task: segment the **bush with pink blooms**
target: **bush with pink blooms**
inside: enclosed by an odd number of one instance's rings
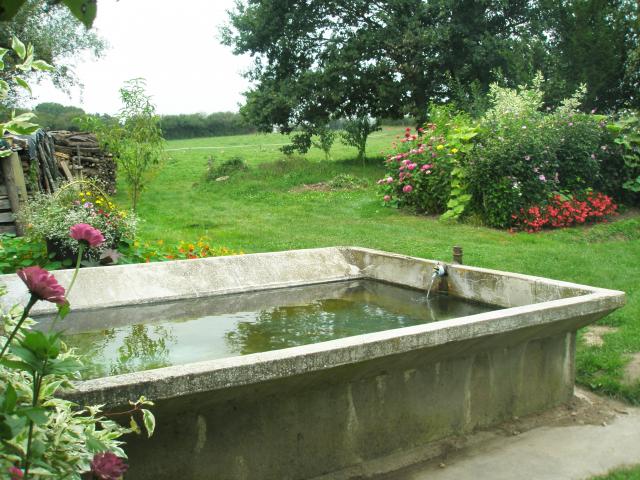
[[[585,93],[583,87],[555,108],[543,108],[543,79],[539,75],[532,86],[513,89],[492,85],[489,93],[490,107],[480,119],[473,119],[447,106],[433,107],[429,113],[430,123],[414,131],[407,129],[394,145],[386,160],[386,174],[379,182],[383,203],[428,213],[443,213],[442,218],[459,218],[470,214],[489,226],[501,228],[516,227],[538,232],[538,223],[545,221],[542,217],[529,220],[527,212],[538,209],[555,208],[553,199],[558,197],[581,198],[590,195],[599,195],[620,202],[637,203],[640,196],[629,190],[629,169],[625,169],[624,150],[608,126],[611,119],[595,112],[580,113],[580,99]],[[556,227],[580,224],[581,214],[573,222],[558,222],[550,217],[543,225]],[[606,216],[588,216],[590,221],[598,221]]]
[[[377,182],[382,192],[384,202],[401,207],[409,207],[420,213],[442,213],[446,210],[451,188],[451,172],[454,166],[456,151],[450,148],[445,147],[446,140],[436,133],[435,125],[430,124],[423,128],[419,128],[414,131],[410,128],[406,128],[405,132],[393,145],[393,151],[385,160],[385,176]]]

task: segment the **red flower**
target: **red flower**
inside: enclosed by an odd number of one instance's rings
[[[11,475],[10,480],[19,480],[23,478],[24,478],[24,474],[22,470],[15,466],[13,466],[8,469],[8,473]]]
[[[17,274],[21,280],[25,283],[31,294],[42,300],[50,301],[59,305],[63,305],[66,301],[64,288],[60,286],[54,276],[47,271],[38,266],[33,266],[19,270]]]
[[[104,243],[105,239],[101,232],[90,225],[83,223],[78,224],[74,225],[70,228],[70,237],[80,242],[85,242],[89,247],[93,248],[98,246]]]
[[[123,462],[121,458],[110,452],[96,453],[91,463],[91,471],[99,480],[116,480],[120,479],[129,467]]]

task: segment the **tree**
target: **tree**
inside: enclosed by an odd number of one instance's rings
[[[248,77],[253,83],[241,112],[263,131],[269,131],[276,125],[283,134],[298,129],[309,136],[318,127],[336,118],[401,118],[409,113],[423,123],[429,102],[441,102],[451,98],[455,93],[451,86],[454,82],[467,88],[475,80],[485,92],[494,77],[492,72],[499,71],[515,85],[526,82],[535,71],[534,65],[544,50],[544,37],[537,27],[537,3],[524,0],[501,1],[497,0],[443,0],[426,2],[419,0],[391,0],[383,2],[367,0],[311,0],[306,2],[254,0],[239,1],[222,33],[223,41],[238,54],[250,54],[256,59]]]
[[[580,84],[587,84],[587,94],[584,100],[584,107],[588,109],[597,108],[601,110],[615,109],[624,106],[640,106],[638,95],[638,79],[640,75],[640,65],[638,61],[640,21],[638,17],[639,4],[634,0],[549,0],[544,14],[551,55],[547,58],[547,64],[543,70],[547,78],[548,102],[555,105],[560,99],[570,96]]]
[[[47,72],[54,84],[59,88],[67,90],[72,86],[77,85],[79,81],[73,69],[73,59],[84,52],[89,52],[98,58],[106,47],[106,42],[94,32],[87,30],[79,20],[65,7],[43,0],[27,0],[24,5],[10,21],[0,23],[0,47],[7,47],[14,35],[26,43],[31,43],[41,59],[55,66],[55,70]],[[11,93],[11,98],[15,104],[16,90]],[[0,78],[6,79],[5,75]]]
[[[120,94],[123,106],[117,117],[117,122],[111,122],[96,116],[85,116],[83,123],[83,127],[96,133],[100,141],[117,159],[119,169],[124,173],[124,177],[129,187],[129,194],[133,210],[136,210],[141,194],[148,184],[153,171],[160,163],[164,150],[164,139],[159,125],[160,119],[156,112],[150,96],[145,93],[146,85],[144,79],[136,78],[126,82],[120,90]]]
[[[380,130],[380,126],[375,119],[371,119],[367,117],[359,117],[354,119],[348,120],[345,124],[344,132],[342,134],[342,140],[344,144],[358,148],[358,160],[361,160],[364,164],[366,157],[366,144],[369,135],[375,131]]]

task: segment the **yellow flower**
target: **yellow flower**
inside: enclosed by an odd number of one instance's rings
[[[88,191],[84,194],[89,197],[92,195],[90,191]]]
[[[444,149],[444,145],[441,144],[437,146],[436,149],[438,150],[442,150]]]
[[[453,148],[452,150],[451,148],[451,153],[454,154],[458,152],[459,150],[457,148]]]
[[[162,245],[164,244],[164,240],[162,239],[161,239],[157,241],[158,245]]]

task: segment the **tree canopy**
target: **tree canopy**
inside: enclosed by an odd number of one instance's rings
[[[28,0],[24,4],[10,20],[0,23],[0,47],[10,46],[13,35],[26,43],[31,43],[38,57],[56,68],[47,73],[57,87],[67,91],[70,87],[80,83],[73,69],[74,60],[80,55],[87,52],[94,56],[99,57],[106,48],[106,42],[93,31],[87,29],[72,13],[67,7],[44,0]],[[11,61],[7,56],[6,60]]]
[[[563,98],[584,81],[591,90],[590,106],[613,107],[624,88],[618,80],[625,76],[628,52],[638,43],[633,28],[637,19],[637,6],[633,0],[567,0],[563,1],[497,0],[310,0],[303,2],[292,0],[244,0],[238,2],[222,32],[223,41],[238,54],[250,54],[255,61],[247,76],[253,83],[241,112],[261,129],[267,131],[276,126],[283,132],[325,124],[333,118],[364,116],[394,118],[411,115],[421,122],[425,119],[428,104],[452,100],[470,111],[492,82],[499,80],[508,87],[529,82],[539,70],[554,83],[553,95]]]

